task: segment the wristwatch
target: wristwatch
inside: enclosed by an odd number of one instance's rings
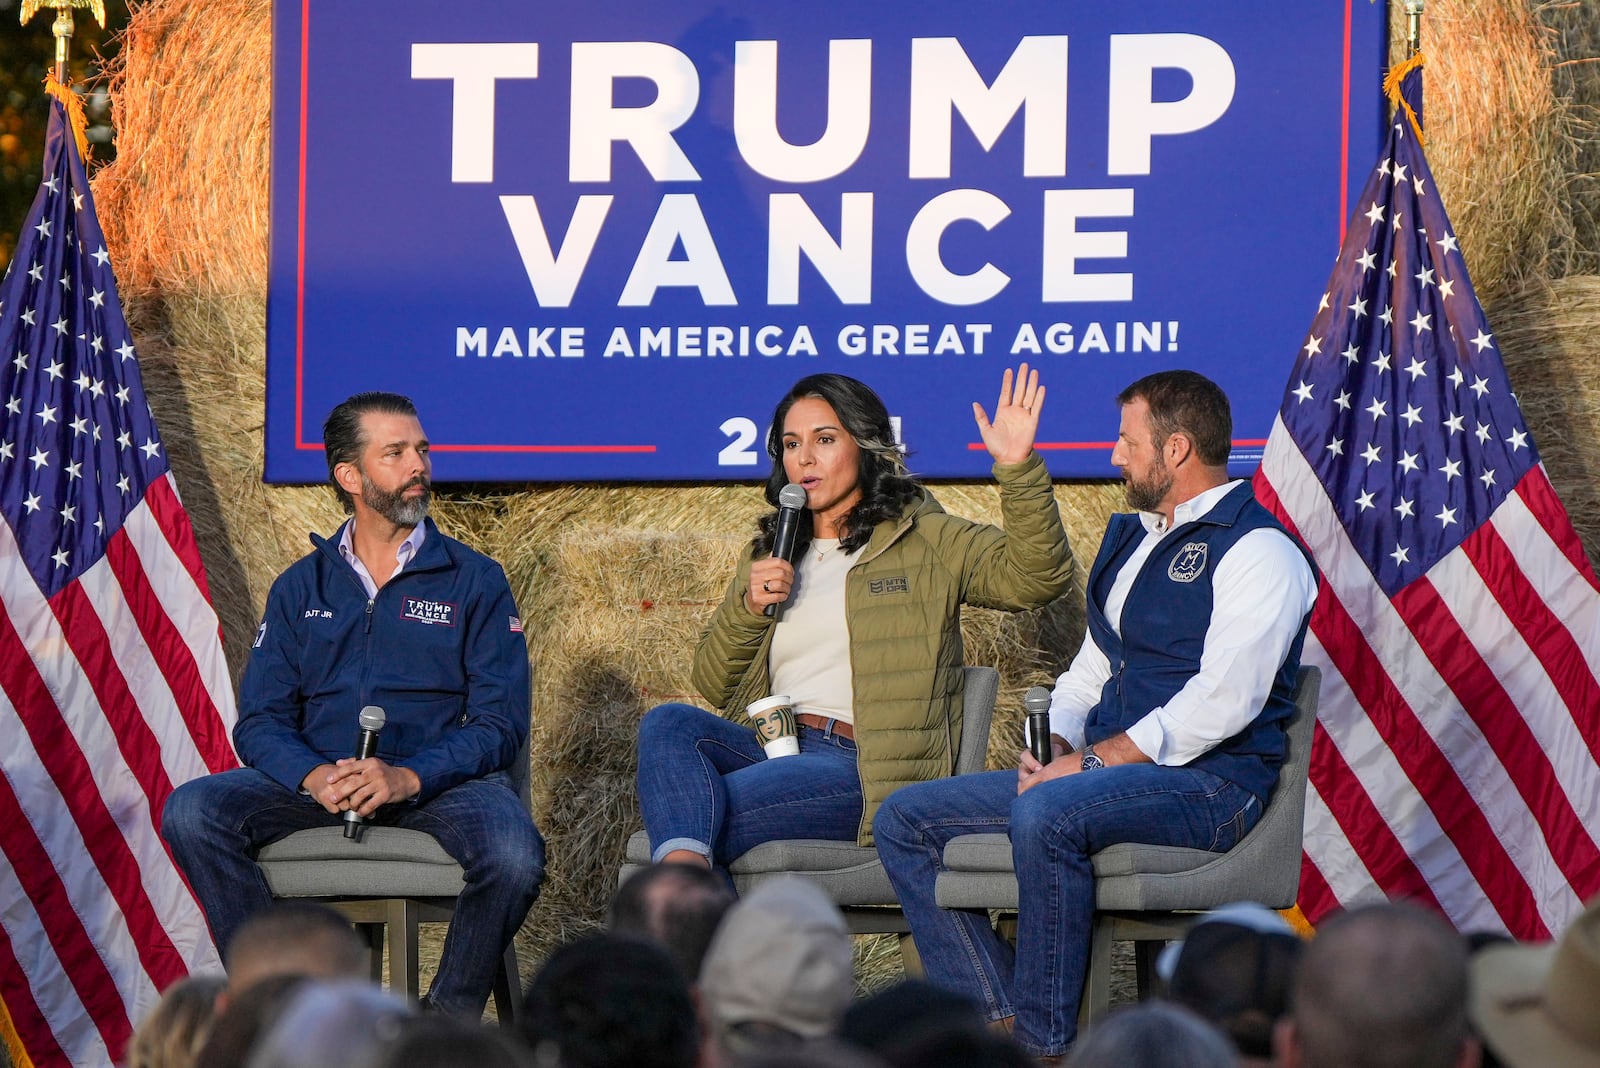
[[[1081,771],[1087,771],[1100,769],[1106,766],[1102,759],[1094,751],[1093,745],[1086,745],[1081,752]]]

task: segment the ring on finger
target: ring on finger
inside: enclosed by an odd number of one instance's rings
[[[764,593],[771,593],[768,581],[763,581],[762,589]]]

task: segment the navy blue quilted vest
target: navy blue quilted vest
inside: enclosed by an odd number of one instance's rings
[[[1169,530],[1142,566],[1130,590],[1120,618],[1121,634],[1111,627],[1104,612],[1105,599],[1119,571],[1146,533],[1137,513],[1113,516],[1089,577],[1088,619],[1090,636],[1109,659],[1112,673],[1086,723],[1086,739],[1092,744],[1125,730],[1154,708],[1164,705],[1199,670],[1205,632],[1211,616],[1215,566],[1243,535],[1258,528],[1283,528],[1254,498],[1247,482],[1227,494],[1204,517]],[[1251,791],[1266,805],[1287,749],[1283,723],[1292,714],[1294,689],[1305,633],[1304,622],[1276,676],[1264,710],[1250,725],[1191,763]]]

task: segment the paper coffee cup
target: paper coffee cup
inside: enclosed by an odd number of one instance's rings
[[[790,695],[773,695],[748,705],[746,711],[769,758],[799,754],[798,727]]]

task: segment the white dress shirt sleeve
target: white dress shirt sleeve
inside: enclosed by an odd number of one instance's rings
[[[1086,631],[1078,653],[1067,671],[1060,675],[1053,691],[1050,712],[1050,730],[1065,739],[1075,749],[1081,748],[1085,740],[1084,730],[1087,716],[1099,701],[1105,682],[1109,680],[1111,673],[1109,660]]]
[[[1126,731],[1135,746],[1158,765],[1185,765],[1245,728],[1263,709],[1277,672],[1317,594],[1312,570],[1289,538],[1275,529],[1258,529],[1245,534],[1218,563],[1213,578],[1213,611],[1204,642],[1199,671],[1165,705],[1152,710]]]

